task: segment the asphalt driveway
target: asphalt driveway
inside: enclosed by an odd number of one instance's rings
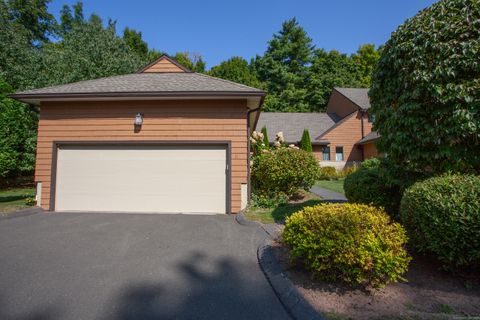
[[[103,213],[50,213],[0,220],[0,319],[103,319],[289,319],[258,265],[256,255],[257,246],[266,236],[260,228],[241,226],[235,223],[233,216],[153,215]]]

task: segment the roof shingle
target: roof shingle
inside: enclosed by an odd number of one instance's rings
[[[266,112],[261,112],[257,125],[256,130],[259,131],[265,126],[267,129],[267,133],[271,142],[273,142],[277,133],[281,131],[284,135],[286,142],[291,143],[295,143],[301,140],[304,128],[308,130],[313,143],[315,143],[315,138],[319,136],[335,124],[339,120],[337,116],[333,114],[321,113],[296,113]]]
[[[369,109],[370,107],[370,100],[368,96],[368,93],[369,89],[363,88],[345,88],[335,87],[334,89],[336,90],[353,102],[361,108],[364,109]]]

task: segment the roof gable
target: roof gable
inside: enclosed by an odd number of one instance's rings
[[[162,55],[162,56],[150,63],[136,73],[177,73],[192,72],[180,64],[180,63],[166,55]]]
[[[368,94],[368,90],[370,89],[364,88],[345,88],[335,87],[334,89],[355,104],[361,109],[366,110],[370,108],[370,100]]]

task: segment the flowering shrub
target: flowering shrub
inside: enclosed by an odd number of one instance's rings
[[[283,240],[291,249],[290,253],[292,258],[302,261],[308,270],[318,279],[329,281],[342,281],[350,284],[379,287],[403,279],[402,275],[406,272],[411,259],[404,248],[407,240],[403,227],[397,223],[393,223],[383,209],[361,204],[322,204],[311,207],[307,207],[287,218],[283,235]]]
[[[309,190],[318,178],[319,166],[318,162],[312,154],[297,148],[278,147],[277,149],[271,150],[265,150],[252,160],[252,167],[251,178],[253,191],[256,195],[270,198],[283,197],[289,198],[302,189]]]

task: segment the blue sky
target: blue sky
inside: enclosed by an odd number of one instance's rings
[[[258,54],[263,54],[272,35],[279,30],[283,21],[295,17],[305,29],[317,47],[329,50],[335,49],[344,53],[354,53],[362,43],[383,44],[397,27],[420,10],[429,6],[436,1],[430,0],[299,0],[294,1],[278,0],[246,0],[242,1],[214,0],[193,1],[189,0],[158,1],[150,0],[84,0],[84,11],[87,17],[93,12],[105,19],[110,18],[117,21],[118,32],[122,32],[125,25],[141,31],[144,39],[151,47],[170,53],[185,51],[200,53],[204,58],[209,68],[233,56],[241,56],[248,60]],[[49,7],[51,12],[58,16],[60,10],[64,4],[74,4],[77,0],[53,0]]]

